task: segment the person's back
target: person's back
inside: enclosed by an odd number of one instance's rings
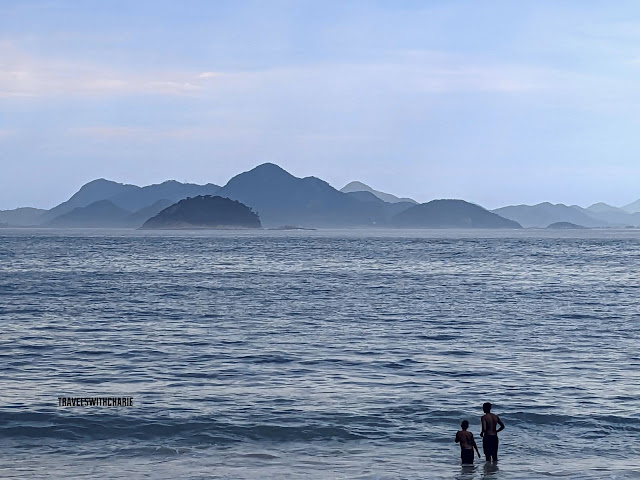
[[[497,427],[499,419],[497,415],[490,413],[486,413],[488,414],[483,415],[481,419],[484,422],[484,426],[483,430],[485,434],[492,435],[497,435]]]
[[[466,419],[461,424],[461,430],[456,433],[455,442],[460,443],[461,451],[461,462],[464,464],[472,464],[474,460],[473,448],[478,454],[478,458],[480,456],[473,434],[467,430],[469,423]]]
[[[498,433],[504,429],[504,424],[498,416],[491,413],[492,404],[487,401],[483,406],[483,410],[486,414],[481,417],[482,429],[480,436],[483,438],[483,448],[487,462],[498,460]]]

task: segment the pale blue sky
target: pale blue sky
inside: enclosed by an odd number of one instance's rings
[[[143,185],[170,179],[223,184],[233,175],[266,161],[275,162],[298,176],[316,175],[338,188],[354,179],[382,190],[423,201],[435,198],[463,198],[492,208],[508,204],[548,201],[587,205],[601,200],[620,206],[640,197],[640,4],[635,1],[353,1],[322,2],[232,1],[4,1],[0,5],[0,209],[29,205],[48,208],[64,200],[86,182],[99,177]]]

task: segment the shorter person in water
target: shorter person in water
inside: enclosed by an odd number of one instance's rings
[[[483,410],[485,414],[481,418],[482,430],[480,435],[483,439],[483,449],[487,462],[498,462],[498,433],[504,429],[504,424],[498,416],[491,413],[492,404],[489,402],[483,403]],[[497,425],[500,427],[496,429]]]
[[[455,442],[460,443],[461,451],[461,460],[462,464],[473,464],[474,460],[474,447],[480,459],[480,454],[477,447],[473,434],[467,430],[469,426],[469,422],[465,420],[461,422],[461,430],[456,433]]]

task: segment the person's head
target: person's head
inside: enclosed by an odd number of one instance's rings
[[[492,405],[490,402],[485,402],[483,405],[483,411],[488,414],[491,411]]]
[[[462,430],[467,430],[469,426],[469,422],[467,420],[463,420],[461,423],[461,426]]]

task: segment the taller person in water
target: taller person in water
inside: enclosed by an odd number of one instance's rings
[[[491,413],[492,404],[489,402],[483,403],[483,410],[486,414],[481,417],[482,430],[480,435],[483,439],[483,449],[487,462],[498,462],[498,433],[504,429],[504,424],[498,416]],[[495,428],[499,425],[498,429]]]

